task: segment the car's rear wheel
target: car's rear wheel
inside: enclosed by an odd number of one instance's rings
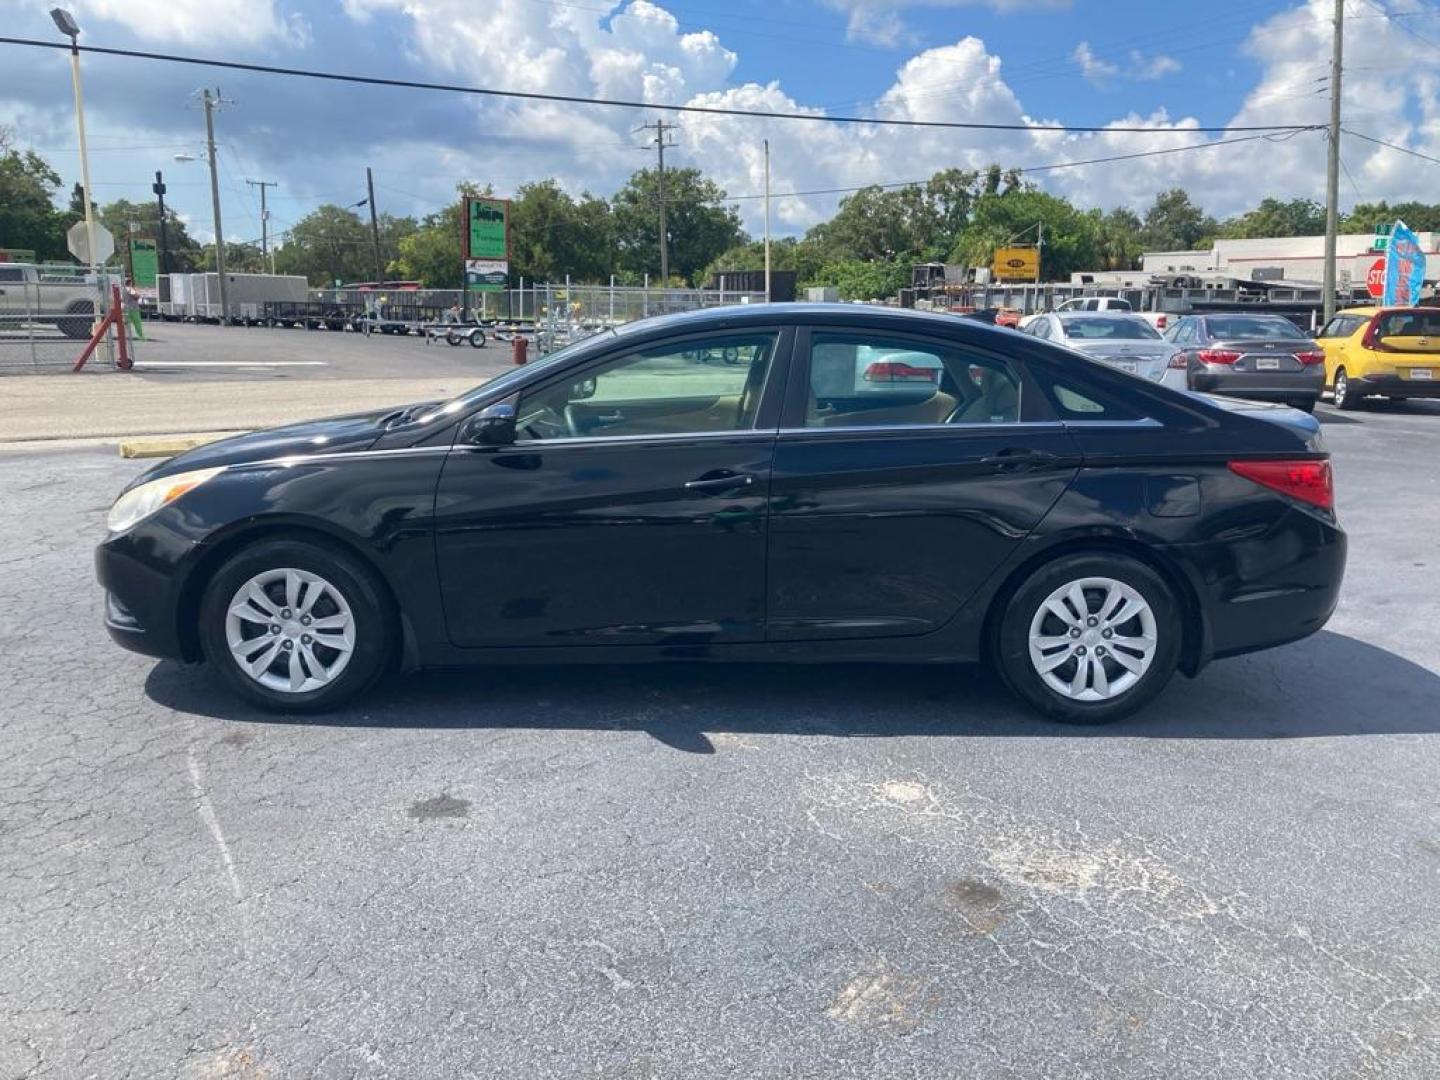
[[[1172,591],[1160,574],[1145,564],[1122,554],[1082,553],[1062,557],[1039,568],[1021,584],[1007,604],[999,628],[998,659],[1002,677],[1017,696],[1053,719],[1071,724],[1099,724],[1116,720],[1137,710],[1161,692],[1177,666],[1182,641],[1179,609]]]
[[[1293,400],[1291,404],[1292,407],[1307,413],[1313,413],[1316,405],[1316,398],[1307,397]]]
[[[199,634],[206,659],[229,687],[248,700],[274,711],[309,712],[328,710],[370,688],[386,671],[393,653],[394,620],[384,587],[370,568],[337,547],[302,539],[273,539],[245,548],[228,560],[210,580],[201,602]]]
[[[1359,408],[1363,397],[1361,392],[1349,379],[1345,368],[1341,367],[1336,372],[1334,379],[1333,390],[1335,403],[1337,407],[1343,410],[1353,410]]]

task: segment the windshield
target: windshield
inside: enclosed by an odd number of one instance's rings
[[[468,410],[479,397],[504,388],[541,369],[564,362],[586,346],[593,344],[600,335],[593,335],[572,343],[533,362],[516,367],[445,402],[436,408],[417,418],[417,422],[428,423],[443,417],[456,415]],[[608,332],[614,336],[615,328],[609,328]]]
[[[1241,316],[1207,317],[1206,327],[1211,337],[1222,340],[1241,339],[1305,340],[1305,336],[1288,320],[1281,317]]]
[[[1161,335],[1142,319],[1134,317],[1116,317],[1064,318],[1062,322],[1066,336],[1073,340],[1100,340],[1133,339],[1159,340]]]

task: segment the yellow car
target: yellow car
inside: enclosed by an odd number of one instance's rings
[[[1413,307],[1397,308],[1362,307],[1343,310],[1335,315],[1315,338],[1325,353],[1326,387],[1333,391],[1335,404],[1343,410],[1356,409],[1367,395],[1383,395],[1397,402],[1411,397],[1440,398],[1440,307]]]

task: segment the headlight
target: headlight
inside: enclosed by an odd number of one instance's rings
[[[121,495],[112,506],[107,517],[107,527],[111,533],[123,532],[189,491],[224,471],[223,466],[174,474],[142,484]]]

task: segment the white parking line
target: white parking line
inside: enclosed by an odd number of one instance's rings
[[[243,901],[244,895],[230,848],[222,831],[215,811],[204,785],[200,765],[193,746],[187,748],[187,761],[191,782],[191,788],[198,814],[211,834],[220,855],[232,894],[237,903]]]
[[[315,360],[273,361],[235,361],[201,360],[151,361],[137,360],[133,366],[137,369],[187,368],[268,368],[328,366],[328,362]]]

